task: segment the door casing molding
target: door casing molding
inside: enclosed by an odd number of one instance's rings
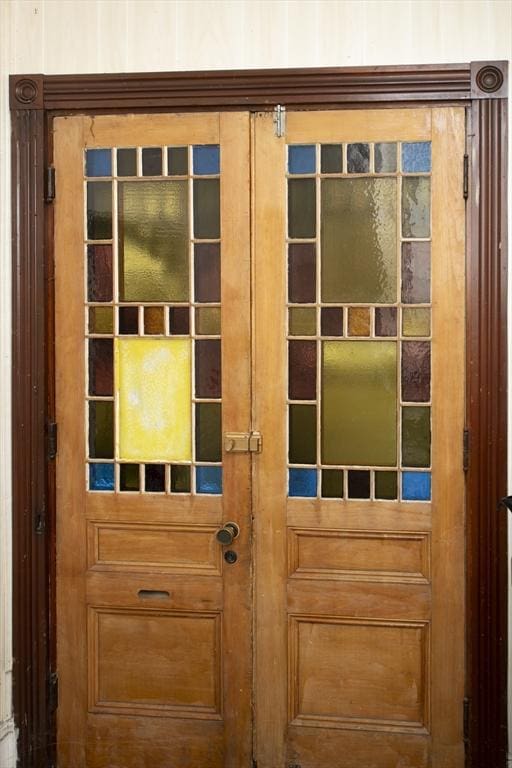
[[[52,158],[52,122],[55,115],[243,109],[266,112],[279,103],[290,109],[367,108],[453,104],[466,107],[469,165],[467,255],[467,398],[466,425],[469,431],[466,494],[468,763],[476,768],[505,768],[507,748],[507,519],[498,501],[507,493],[507,117],[508,62],[492,61],[447,65],[91,75],[11,75],[10,101],[12,125],[13,411],[13,592],[14,713],[18,730],[18,759],[20,768],[41,768],[54,765],[55,721],[50,692],[55,664],[54,601],[55,576],[54,473],[48,450],[48,427],[54,414],[52,205],[45,202],[45,175]]]

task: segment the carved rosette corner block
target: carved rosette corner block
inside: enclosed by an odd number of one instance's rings
[[[504,61],[498,61],[494,62],[471,62],[471,94],[472,98],[480,99],[493,98],[506,98],[508,94],[508,62]]]
[[[43,109],[44,105],[43,98],[43,75],[25,75],[21,76],[15,75],[11,75],[10,80],[10,103],[11,109]]]

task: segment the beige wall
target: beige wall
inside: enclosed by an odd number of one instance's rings
[[[10,410],[10,327],[9,138],[7,73],[63,73],[269,67],[301,67],[453,62],[512,58],[512,1],[503,0],[305,0],[0,0],[0,525],[0,768],[9,768],[13,763],[10,712],[10,522],[11,506],[9,432]]]

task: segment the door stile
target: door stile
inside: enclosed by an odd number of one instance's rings
[[[432,401],[433,423],[444,426],[434,430],[432,447],[433,475],[432,558],[432,658],[436,660],[431,670],[432,682],[431,719],[432,727],[432,763],[436,766],[463,765],[463,714],[465,651],[465,597],[464,532],[465,486],[462,468],[462,438],[464,426],[464,389],[461,385],[465,377],[465,313],[453,310],[465,306],[465,207],[463,195],[463,160],[465,144],[465,112],[463,108],[438,108],[432,110],[432,246],[433,341],[432,348],[433,386]]]
[[[254,295],[254,425],[263,435],[263,452],[254,458],[254,464],[255,554],[256,585],[255,590],[256,651],[255,684],[256,753],[258,768],[274,768],[285,765],[285,735],[287,716],[287,671],[286,584],[287,549],[286,530],[286,488],[282,468],[285,462],[286,442],[284,413],[286,405],[282,362],[285,358],[285,265],[282,255],[282,236],[285,225],[285,211],[281,203],[285,194],[285,178],[282,172],[286,140],[275,136],[272,113],[255,115],[254,165],[257,172],[254,179],[254,258],[255,262]],[[275,301],[278,295],[284,300]]]

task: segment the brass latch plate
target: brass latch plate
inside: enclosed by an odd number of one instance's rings
[[[249,432],[245,433],[239,432],[229,432],[224,434],[224,448],[227,453],[245,453],[249,452],[260,453],[262,448],[262,435],[258,432]]]

